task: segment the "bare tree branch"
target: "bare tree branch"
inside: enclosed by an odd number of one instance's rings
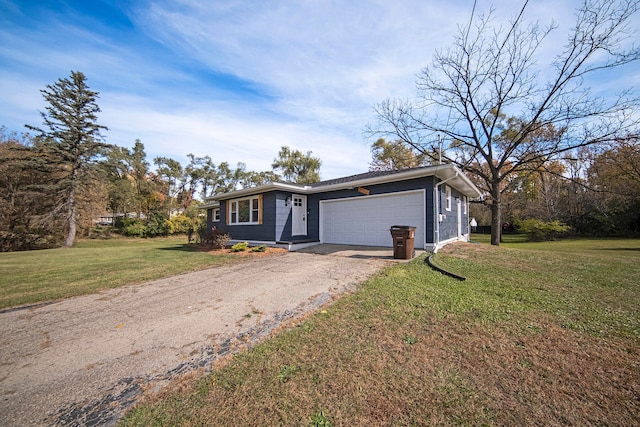
[[[475,5],[467,26],[460,29],[450,49],[436,51],[431,66],[424,68],[417,78],[417,96],[416,100],[384,101],[375,107],[378,123],[369,127],[369,133],[398,139],[433,158],[437,135],[444,135],[449,144],[443,158],[479,178],[485,184],[492,209],[492,244],[499,244],[501,195],[509,185],[510,175],[536,169],[549,160],[581,148],[609,143],[624,135],[637,134],[640,100],[629,87],[616,96],[598,96],[584,81],[596,74],[603,75],[640,60],[640,49],[632,42],[634,34],[630,19],[639,12],[638,0],[585,0],[577,10],[575,26],[570,30],[565,47],[547,66],[539,65],[542,44],[557,27],[554,23],[544,26],[525,20],[528,4],[525,0],[515,18],[506,26],[495,26],[492,10],[486,15],[475,16]]]

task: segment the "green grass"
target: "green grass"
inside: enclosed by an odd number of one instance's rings
[[[196,251],[193,247],[185,244],[185,236],[165,238],[143,239],[81,240],[71,249],[56,249],[22,252],[0,253],[0,309],[18,305],[29,304],[92,293],[102,289],[112,288],[215,266],[228,261],[228,256],[213,256],[205,252]]]
[[[533,311],[551,314],[561,321],[564,326],[587,331],[603,336],[612,335],[640,338],[638,319],[640,280],[640,239],[567,239],[550,242],[507,242],[498,250],[485,252],[480,259],[453,256],[441,257],[440,266],[454,271],[478,282],[477,290],[481,291],[481,301],[471,298],[476,309],[488,301],[492,307],[486,315],[492,317],[503,317],[510,314]],[[495,293],[501,298],[483,299],[484,295]]]
[[[640,418],[637,396],[640,391],[640,280],[640,240],[581,240],[529,244],[516,240],[498,248],[483,244],[450,245],[434,257],[436,264],[468,278],[463,283],[428,269],[421,259],[391,267],[362,285],[360,289],[298,325],[241,354],[185,389],[184,385],[129,412],[121,425],[318,425],[322,422],[337,425],[631,425]]]

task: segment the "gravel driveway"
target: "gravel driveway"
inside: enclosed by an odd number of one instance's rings
[[[282,255],[251,259],[237,264],[210,269],[39,306],[0,313],[0,426],[48,425],[113,425],[124,410],[136,401],[144,390],[158,390],[173,377],[201,368],[205,369],[218,357],[228,354],[269,334],[274,328],[330,301],[334,296],[350,290],[390,262],[384,259],[336,256],[292,252]]]

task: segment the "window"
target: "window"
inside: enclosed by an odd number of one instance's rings
[[[220,209],[218,208],[214,208],[212,211],[212,221],[215,222],[219,222],[220,220]]]
[[[228,224],[260,224],[262,217],[262,196],[254,196],[252,197],[228,201]]]
[[[467,209],[468,201],[466,196],[464,196],[463,199],[463,208],[464,210],[463,212],[466,216],[467,212]]]
[[[452,194],[451,187],[447,186],[445,186],[446,193],[445,206],[446,211],[451,211],[452,199]]]

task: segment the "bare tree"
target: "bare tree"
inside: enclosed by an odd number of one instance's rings
[[[434,142],[441,134],[449,145],[443,154],[443,160],[455,164],[479,179],[487,194],[485,200],[492,210],[492,244],[499,245],[501,226],[501,194],[508,189],[508,181],[513,174],[539,169],[544,163],[581,147],[608,143],[618,138],[637,134],[639,101],[629,89],[610,97],[599,96],[584,83],[586,79],[597,73],[601,76],[640,59],[640,49],[633,44],[631,18],[639,9],[638,0],[585,0],[577,11],[575,25],[569,32],[566,45],[550,64],[541,65],[543,43],[557,27],[552,24],[545,27],[525,21],[525,13],[529,1],[525,0],[519,14],[506,26],[494,26],[491,11],[486,15],[476,16],[475,7],[468,25],[460,29],[451,48],[436,53],[431,67],[425,68],[417,78],[418,97],[413,101],[388,100],[377,105],[376,110],[379,122],[368,129],[374,134],[392,136],[432,157],[436,151]]]

